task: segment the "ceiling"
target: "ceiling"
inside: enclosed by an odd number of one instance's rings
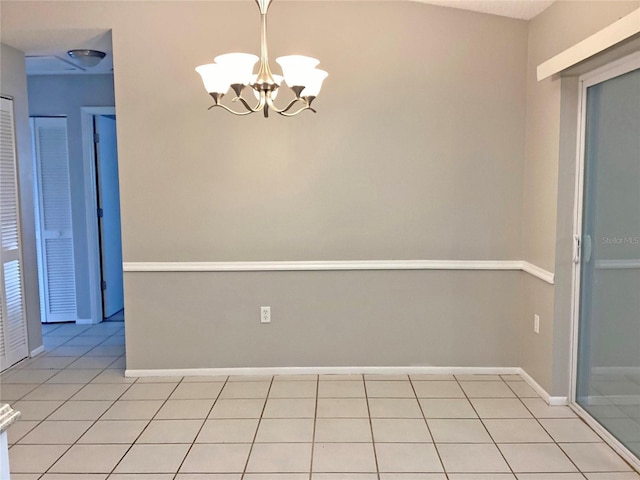
[[[110,30],[98,29],[72,29],[70,30],[55,30],[3,31],[2,36],[3,42],[25,52],[27,59],[27,75],[58,74],[108,74],[113,72],[112,42]],[[554,0],[416,0],[424,3],[526,20],[533,18],[552,4]],[[79,68],[65,53],[69,50],[79,48],[100,50],[107,54],[106,58],[95,67],[86,69]]]

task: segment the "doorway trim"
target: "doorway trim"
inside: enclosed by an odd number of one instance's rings
[[[86,213],[89,277],[90,305],[91,317],[87,319],[78,319],[76,323],[81,324],[96,324],[102,322],[102,299],[99,240],[99,230],[97,214],[97,199],[94,142],[93,136],[94,132],[93,119],[94,115],[116,115],[115,105],[104,107],[81,107],[81,119],[82,145],[84,168],[84,185]]]
[[[582,234],[583,216],[584,173],[586,128],[586,89],[591,86],[640,68],[640,52],[635,52],[582,75],[578,79],[578,121],[576,153],[576,166],[574,207],[572,280],[571,319],[570,370],[570,384],[569,407],[593,429],[626,461],[634,468],[640,472],[640,460],[623,444],[577,403],[577,382],[579,331],[581,263],[582,246],[579,242]]]

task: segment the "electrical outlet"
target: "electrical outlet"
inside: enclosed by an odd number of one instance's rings
[[[537,334],[541,333],[540,332],[540,318],[538,314],[534,314],[534,332]]]
[[[271,323],[271,313],[270,306],[264,306],[260,307],[261,323]]]

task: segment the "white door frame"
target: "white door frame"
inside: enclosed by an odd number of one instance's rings
[[[89,277],[90,305],[91,316],[89,319],[78,319],[77,323],[94,324],[102,322],[102,298],[99,238],[99,230],[97,214],[97,198],[94,141],[94,128],[93,119],[94,115],[115,115],[115,105],[106,107],[81,107],[82,148],[83,148],[85,198],[86,212],[87,234]]]
[[[572,285],[571,334],[570,377],[570,389],[569,406],[590,426],[609,443],[612,448],[636,469],[640,471],[640,460],[585,410],[577,404],[576,391],[577,383],[579,318],[580,312],[581,246],[578,242],[582,235],[583,217],[583,201],[586,123],[586,110],[587,88],[594,85],[636,69],[640,68],[640,52],[636,52],[585,74],[579,77],[578,123],[575,194],[574,207],[574,226],[573,231],[574,249]]]

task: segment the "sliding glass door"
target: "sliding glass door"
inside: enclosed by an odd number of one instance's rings
[[[581,207],[578,224],[580,228],[576,240],[580,242],[578,273],[578,333],[575,402],[634,454],[640,456],[640,62],[639,56],[582,82],[582,99],[584,132]]]

